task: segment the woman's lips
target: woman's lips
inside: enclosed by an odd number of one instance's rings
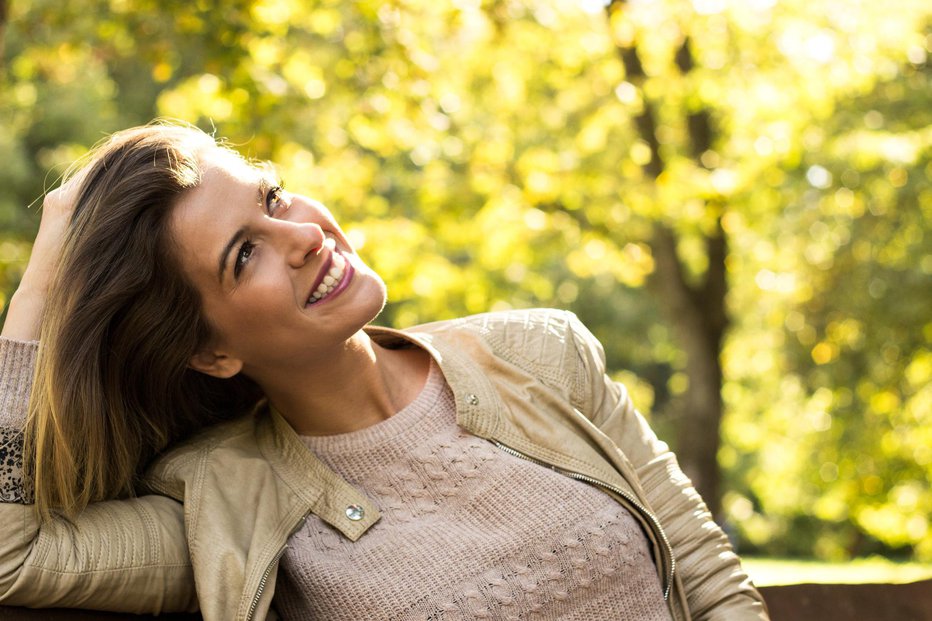
[[[318,305],[337,295],[347,287],[354,273],[354,269],[345,255],[336,250],[332,240],[328,240],[327,246],[331,251],[315,281],[314,287],[307,299],[306,306]]]
[[[328,302],[337,296],[348,287],[356,271],[347,259],[343,276],[330,292],[313,304],[315,306]]]
[[[335,248],[335,241],[331,238],[326,238],[323,244],[324,247],[328,248],[329,252],[321,268],[310,289],[311,293],[308,298],[309,301],[315,290],[316,291],[330,271],[332,265]]]

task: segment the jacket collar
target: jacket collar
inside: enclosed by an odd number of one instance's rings
[[[354,542],[380,519],[380,513],[373,502],[320,460],[305,446],[295,431],[274,408],[270,408],[270,415],[259,421],[258,440],[260,450],[278,476],[304,508],[304,514],[312,512]],[[458,423],[469,432],[484,438],[495,438],[504,404],[478,362],[457,348],[449,346],[433,334],[370,326],[365,330],[372,339],[384,347],[399,347],[414,345],[422,348],[436,361],[454,395]]]
[[[488,439],[497,435],[505,405],[489,379],[486,370],[480,365],[479,361],[464,351],[462,343],[453,345],[429,331],[432,323],[405,331],[375,326],[366,327],[366,332],[379,344],[387,347],[398,346],[405,342],[411,343],[424,349],[437,363],[454,395],[458,424],[472,434]]]

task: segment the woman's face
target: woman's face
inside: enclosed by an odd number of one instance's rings
[[[202,179],[198,187],[185,194],[171,215],[171,231],[184,273],[200,293],[204,313],[214,335],[213,342],[191,362],[195,369],[226,378],[242,370],[262,384],[262,376],[283,370],[306,369],[345,345],[346,340],[379,314],[385,302],[384,282],[357,256],[330,212],[321,204],[302,196],[283,192],[268,174],[249,165],[236,155],[216,147],[201,155]]]

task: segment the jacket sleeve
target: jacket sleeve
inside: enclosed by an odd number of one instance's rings
[[[691,617],[697,621],[769,619],[764,601],[743,569],[726,536],[714,521],[704,502],[680,468],[675,457],[666,444],[658,439],[641,414],[633,407],[625,387],[611,380],[605,373],[605,356],[601,344],[576,317],[572,315],[571,324],[576,346],[582,365],[578,384],[582,392],[580,399],[593,423],[615,442],[634,467],[649,504],[659,520],[672,546],[676,562],[676,571],[683,585]]]
[[[0,603],[32,607],[68,607],[143,613],[198,610],[193,574],[186,544],[182,504],[166,497],[152,496],[93,504],[72,521],[57,519],[41,525],[22,482],[22,430],[27,410],[38,343],[0,339]]]

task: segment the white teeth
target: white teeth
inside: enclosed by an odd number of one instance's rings
[[[312,304],[327,296],[339,283],[343,277],[346,265],[346,260],[339,254],[334,252],[332,261],[332,265],[328,273],[309,298],[308,303]],[[328,241],[331,241],[328,237]]]
[[[332,251],[334,250],[335,246],[335,241],[333,238],[327,237],[323,242],[323,246]]]

